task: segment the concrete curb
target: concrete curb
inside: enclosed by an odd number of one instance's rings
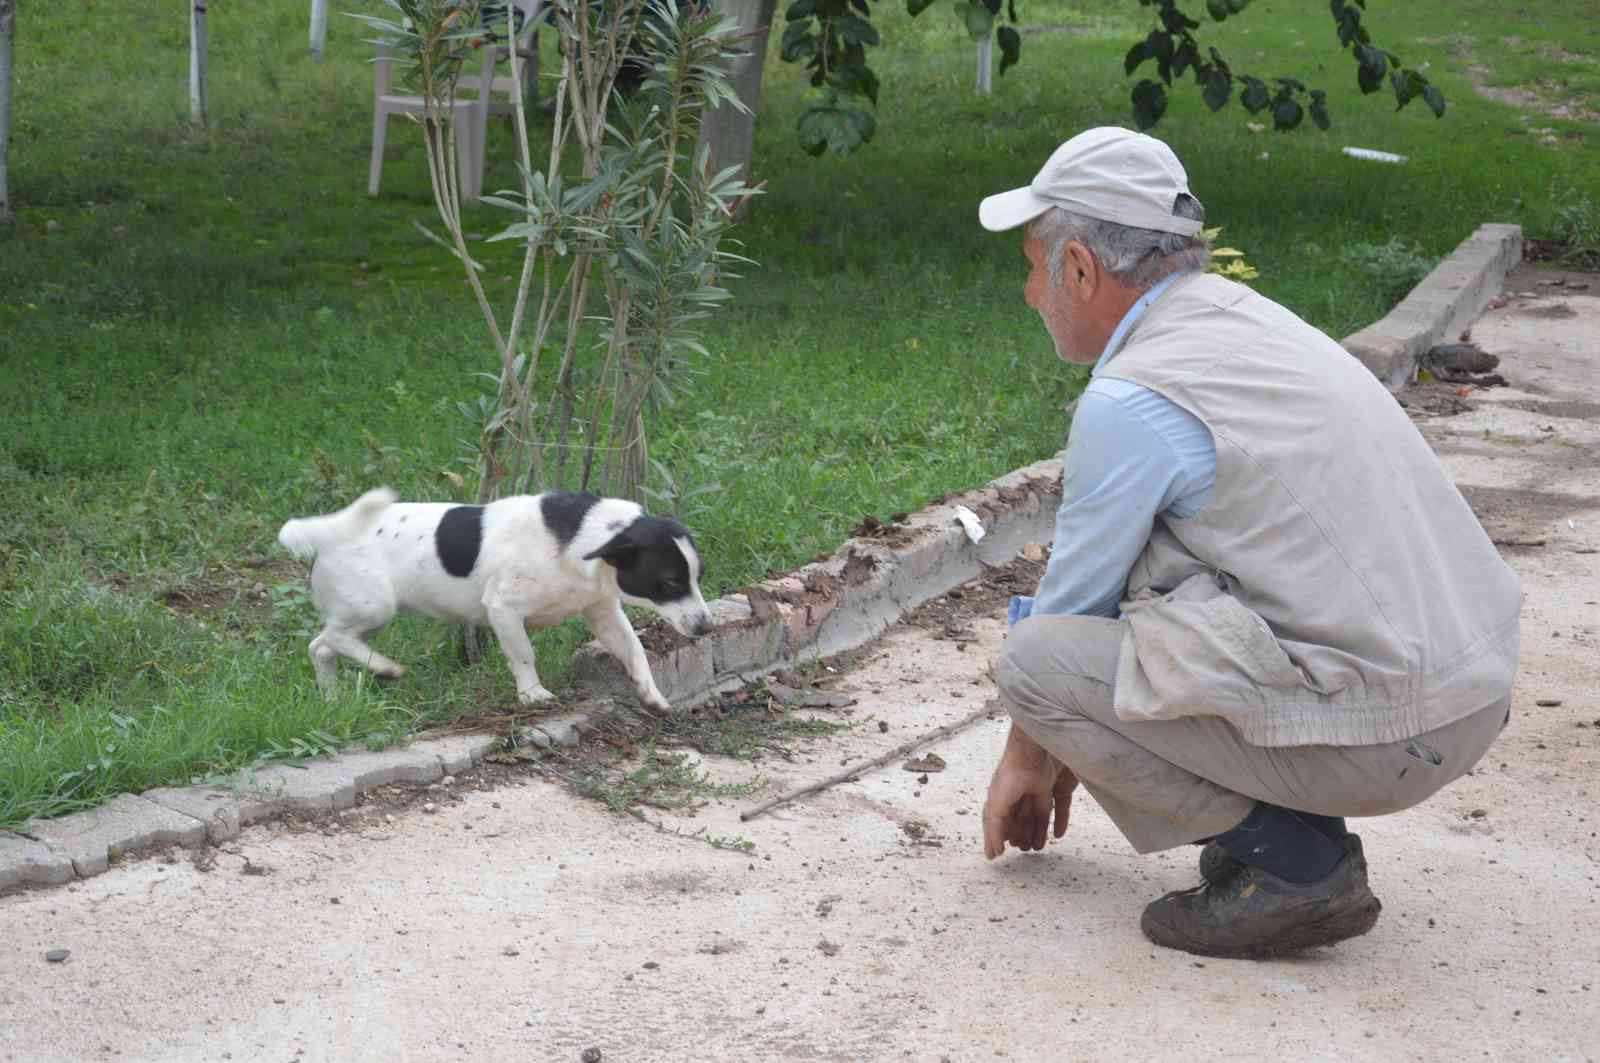
[[[243,827],[294,811],[332,811],[351,807],[359,791],[392,783],[425,784],[473,767],[500,742],[497,735],[463,735],[415,742],[407,746],[382,752],[352,751],[298,768],[279,763],[256,771],[242,771],[222,785],[154,789],[139,795],[121,794],[97,808],[49,820],[32,820],[17,832],[0,831],[0,894],[19,888],[60,884],[101,874],[119,857],[152,846],[175,844],[189,847],[236,838]]]
[[[888,529],[886,538],[850,538],[830,557],[708,604],[718,626],[708,635],[647,655],[662,695],[677,706],[692,705],[771,670],[863,646],[913,608],[982,573],[984,567],[1008,564],[1029,542],[1050,542],[1061,497],[1061,462],[1059,456],[1015,470],[983,487],[928,506]],[[584,685],[609,691],[628,704],[634,697],[621,667],[593,641],[575,654],[572,674]],[[956,517],[958,505],[977,513],[986,534],[973,544]]]
[[[708,604],[718,625],[709,635],[648,656],[662,693],[677,706],[689,706],[772,670],[862,646],[913,608],[982,573],[984,567],[1007,564],[1030,542],[1050,542],[1060,498],[1060,456],[1016,470],[982,488],[938,502],[885,529],[882,538],[850,538],[830,557]],[[389,783],[427,784],[474,767],[501,742],[496,735],[462,735],[418,742],[383,752],[353,751],[296,766],[281,763],[239,773],[221,785],[153,789],[140,795],[123,794],[95,809],[45,821],[32,821],[17,833],[0,831],[0,891],[63,883],[100,874],[124,854],[163,844],[194,846],[234,839],[244,827],[292,812],[331,812],[353,807],[357,793]],[[617,705],[539,719],[519,735],[538,749],[576,745],[582,732],[637,704],[621,667],[592,641],[577,652],[572,672],[589,700]],[[986,534],[974,544],[956,518],[958,504],[978,514]]]
[[[1437,343],[1453,341],[1476,319],[1488,302],[1502,292],[1505,276],[1522,259],[1523,237],[1520,225],[1487,222],[1479,227],[1383,318],[1346,338],[1341,344],[1390,388],[1402,387],[1415,380],[1419,359]]]

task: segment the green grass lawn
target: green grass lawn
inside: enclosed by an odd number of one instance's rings
[[[412,497],[443,498],[472,426],[456,412],[495,363],[456,265],[411,227],[434,217],[415,132],[394,124],[381,199],[364,195],[371,120],[369,49],[353,19],[332,18],[326,62],[309,60],[302,0],[217,5],[211,12],[211,129],[187,125],[187,19],[168,2],[67,0],[20,10],[10,188],[21,222],[0,235],[0,825],[83,806],[111,794],[364,739],[379,745],[417,726],[515,703],[499,654],[464,668],[440,626],[402,620],[381,644],[414,671],[396,686],[355,685],[330,704],[316,696],[303,646],[314,619],[274,536],[283,518],[337,507],[380,481]],[[973,52],[946,1],[913,21],[896,5],[879,5],[879,136],[853,161],[808,158],[792,138],[804,88],[797,69],[770,58],[754,169],[767,190],[739,234],[751,259],[730,309],[708,326],[706,375],[659,423],[651,450],[684,486],[720,483],[689,515],[707,561],[708,598],[832,550],[862,516],[907,510],[1055,452],[1068,427],[1062,409],[1084,378],[1056,361],[1038,318],[1023,305],[1020,238],[982,232],[975,210],[981,196],[1026,182],[1059,140],[1090,124],[1130,121],[1121,55],[1148,28],[1134,0],[1022,0],[1024,59],[983,99],[972,94]],[[1336,48],[1325,4],[1257,1],[1242,17],[1204,31],[1240,71],[1297,75],[1329,91],[1333,131],[1253,132],[1238,106],[1213,116],[1185,84],[1158,130],[1183,157],[1211,221],[1263,271],[1258,287],[1337,336],[1379,317],[1419,272],[1485,221],[1520,222],[1534,235],[1558,236],[1574,212],[1600,216],[1600,126],[1482,98],[1471,84],[1527,89],[1534,104],[1600,112],[1600,33],[1589,2],[1370,4],[1377,39],[1435,78],[1451,100],[1446,119],[1356,92],[1353,62]],[[559,684],[574,629],[540,637],[542,676]],[[513,184],[509,131],[492,135],[490,188]],[[1404,153],[1405,166],[1371,164],[1340,155],[1345,144]],[[478,245],[493,278],[512,272],[510,245]],[[500,211],[471,207],[468,227],[489,234],[506,222]]]

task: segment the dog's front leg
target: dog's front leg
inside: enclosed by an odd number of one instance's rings
[[[623,665],[641,700],[647,708],[660,712],[670,711],[670,705],[660,692],[653,679],[644,650],[620,603],[614,600],[607,600],[595,604],[584,610],[585,619],[601,645]]]
[[[525,609],[502,599],[493,599],[485,603],[487,616],[516,682],[518,701],[527,706],[554,699],[553,693],[543,687],[537,675],[534,651],[524,625]]]

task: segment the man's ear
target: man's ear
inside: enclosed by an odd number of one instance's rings
[[[584,560],[600,559],[618,568],[627,567],[632,561],[638,550],[638,544],[631,538],[630,529],[624,529],[599,548],[583,556]]]
[[[1064,264],[1065,280],[1071,292],[1077,297],[1086,301],[1092,297],[1100,279],[1100,272],[1098,264],[1093,255],[1083,244],[1075,240],[1069,243],[1065,253],[1066,260]]]

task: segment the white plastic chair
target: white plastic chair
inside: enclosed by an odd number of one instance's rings
[[[509,56],[507,44],[483,48],[482,67],[479,74],[464,74],[457,78],[457,96],[450,106],[456,139],[457,173],[462,201],[476,200],[481,195],[488,115],[510,113],[515,109],[509,93],[524,91],[509,75],[495,75],[496,64]],[[374,120],[368,193],[376,197],[380,187],[388,119],[397,114],[424,114],[424,97],[392,92],[393,57],[389,50],[380,48],[374,66]],[[537,21],[542,12],[542,0],[509,0],[524,18],[517,42],[519,63],[518,72],[525,80],[538,78]],[[497,92],[507,98],[495,99]]]

